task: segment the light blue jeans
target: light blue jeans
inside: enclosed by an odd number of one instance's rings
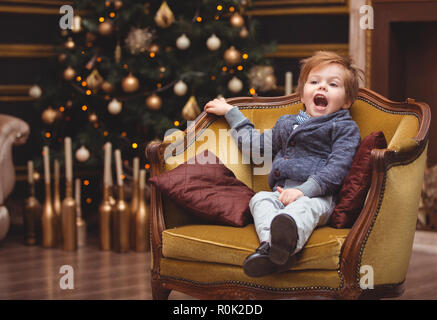
[[[301,197],[286,206],[279,200],[279,191],[270,192],[266,191],[262,191],[255,194],[250,201],[249,205],[254,221],[255,228],[259,238],[260,242],[265,241],[270,242],[270,225],[275,216],[284,213],[290,215],[296,223],[298,232],[298,240],[295,253],[299,252],[304,246],[315,228],[322,226],[327,224],[335,206],[335,202],[332,196],[318,197],[310,198],[306,196]]]

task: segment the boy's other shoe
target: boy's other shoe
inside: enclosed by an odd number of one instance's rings
[[[294,253],[297,244],[298,236],[296,223],[292,217],[286,214],[279,214],[272,220],[270,228],[271,238],[271,246],[269,256],[270,261],[276,265],[284,265],[288,263],[290,255]]]
[[[275,264],[270,260],[269,255],[270,247],[269,243],[264,241],[260,245],[253,254],[249,255],[245,260],[243,265],[243,269],[246,275],[253,277],[262,277],[271,274],[288,270],[295,262],[296,260],[295,256],[290,255],[286,263],[282,265]]]

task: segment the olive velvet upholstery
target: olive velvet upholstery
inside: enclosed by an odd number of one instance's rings
[[[427,141],[431,115],[428,105],[409,99],[403,103],[393,102],[367,89],[360,89],[359,96],[351,108],[351,115],[358,124],[362,139],[375,131],[382,131],[388,142],[388,148],[372,150],[372,180],[366,200],[359,216],[351,228],[338,229],[327,226],[316,229],[298,256],[297,263],[289,271],[260,278],[251,278],[244,274],[242,266],[244,259],[258,247],[259,243],[253,224],[242,227],[234,227],[209,224],[199,220],[151,185],[151,276],[153,299],[166,299],[173,289],[198,298],[213,299],[266,299],[309,296],[313,295],[347,299],[394,297],[402,294],[412,248],[422,181],[426,162]],[[229,127],[223,117],[202,113],[186,130],[166,137],[163,142],[150,144],[147,148],[147,155],[151,163],[151,175],[155,176],[172,169],[205,150],[210,150],[233,172],[238,179],[256,192],[269,189],[267,181],[268,165],[251,163],[244,158],[228,131]],[[260,131],[271,128],[279,117],[288,113],[297,113],[303,106],[297,94],[272,98],[252,97],[227,99],[229,103],[238,106],[245,116],[249,118]],[[362,266],[370,266],[373,270],[373,286],[363,287],[360,283]]]

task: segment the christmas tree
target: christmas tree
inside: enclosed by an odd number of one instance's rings
[[[53,157],[63,162],[64,137],[72,137],[76,165],[80,168],[97,168],[103,166],[103,144],[110,140],[114,149],[120,149],[125,160],[140,157],[143,166],[148,168],[144,153],[145,147],[151,140],[162,139],[166,130],[173,128],[185,129],[187,120],[194,120],[206,102],[219,96],[227,97],[253,95],[274,88],[275,82],[272,69],[264,58],[265,53],[274,49],[274,45],[262,46],[256,40],[256,22],[245,14],[251,4],[249,0],[192,0],[188,1],[168,0],[109,0],[103,1],[73,0],[74,18],[70,29],[62,30],[60,36],[61,46],[55,71],[41,83],[42,93],[35,104],[43,121],[41,128],[41,144],[49,146]],[[35,160],[36,166],[40,168],[40,154]]]

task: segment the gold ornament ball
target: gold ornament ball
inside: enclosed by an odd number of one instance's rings
[[[155,44],[153,44],[149,47],[148,51],[151,52],[155,53],[155,54],[159,53],[160,49],[159,45]]]
[[[91,113],[90,115],[89,113],[88,120],[92,123],[96,123],[98,121],[98,117],[96,113]]]
[[[98,28],[99,34],[103,35],[104,36],[108,36],[112,34],[114,28],[112,23],[108,21],[103,21],[105,22],[100,23]]]
[[[267,90],[276,89],[276,77],[274,75],[270,74],[271,75],[267,75],[264,79],[264,85]]]
[[[63,76],[66,81],[71,81],[75,77],[76,73],[74,69],[70,66],[66,68],[64,72]]]
[[[58,112],[51,107],[49,107],[45,110],[44,110],[41,116],[41,118],[45,124],[46,124],[50,125],[54,123],[58,116]]]
[[[134,76],[130,73],[129,75],[122,80],[122,89],[127,93],[131,93],[136,91],[139,87],[139,80]]]
[[[59,55],[58,58],[58,62],[61,63],[62,63],[66,60],[67,56],[65,53],[63,53]]]
[[[75,47],[75,43],[71,37],[70,36],[65,44],[65,47],[70,50],[74,49]]]
[[[233,14],[230,20],[231,25],[235,27],[242,27],[244,24],[244,18],[238,13],[234,13],[236,14]]]
[[[236,50],[234,46],[231,46],[230,48],[226,50],[224,54],[224,58],[229,65],[234,65],[238,64],[241,60],[241,53],[237,50]]]
[[[123,2],[119,0],[115,0],[114,3],[114,7],[117,11],[118,10],[123,6]]]
[[[101,88],[104,92],[109,93],[110,93],[114,90],[114,86],[110,83],[106,81],[104,81],[101,86]]]
[[[153,94],[148,97],[147,96],[146,103],[147,107],[152,110],[158,110],[161,108],[162,104],[162,100],[158,95],[154,94]]]
[[[249,34],[248,29],[245,27],[243,27],[240,32],[239,35],[240,37],[244,39],[245,37],[246,39]]]

